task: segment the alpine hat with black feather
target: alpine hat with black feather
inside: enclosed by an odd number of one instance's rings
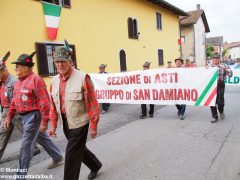
[[[35,54],[37,52],[33,52],[33,53],[29,55],[27,54],[23,54],[18,57],[17,61],[13,62],[12,63],[12,64],[25,65],[23,66],[33,67],[34,65],[32,58]]]
[[[10,55],[10,51],[8,51],[3,58],[0,58],[0,70],[2,70],[6,68],[6,62],[8,58]]]

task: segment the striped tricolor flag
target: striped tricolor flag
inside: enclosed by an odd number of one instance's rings
[[[53,39],[52,40],[56,39],[57,35],[57,33],[59,22],[61,10],[61,6],[49,3],[43,2],[42,1],[43,7],[45,18],[47,28],[47,32],[49,39]]]
[[[217,93],[217,86],[218,74],[218,70],[216,70],[216,71],[206,86],[205,86],[203,91],[200,95],[195,104],[195,106],[201,106],[199,105],[206,106],[215,105]]]

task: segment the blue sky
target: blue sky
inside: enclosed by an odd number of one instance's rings
[[[239,11],[240,4],[240,0],[226,0],[228,1],[222,0],[165,0],[168,2],[172,4],[185,11],[197,10],[196,9],[196,5],[199,4],[201,5],[201,10],[202,8],[205,12],[210,29],[210,33],[207,34],[207,37],[220,36],[224,36],[224,41],[231,42],[233,42],[240,41],[240,9]]]

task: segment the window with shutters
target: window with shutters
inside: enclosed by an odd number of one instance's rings
[[[157,28],[158,30],[162,30],[162,18],[161,14],[157,12],[156,14]]]
[[[138,39],[138,32],[137,21],[135,18],[133,21],[133,35],[135,39]]]
[[[58,5],[62,5],[62,6],[67,8],[71,8],[71,0],[43,0],[41,1],[46,2]]]
[[[133,38],[133,24],[132,26],[133,22],[132,18],[128,18],[128,34],[129,38]]]
[[[35,44],[36,50],[37,59],[38,73],[40,76],[45,77],[53,76],[57,74],[56,68],[53,61],[53,53],[59,48],[63,46],[63,44],[59,44],[43,43],[36,42]],[[75,45],[70,45],[70,46],[73,50],[72,58],[73,64],[74,67],[77,68],[76,58]]]
[[[62,6],[67,8],[71,8],[71,0],[63,0],[62,2]]]
[[[127,71],[126,58],[126,54],[124,50],[121,50],[119,54],[120,58],[120,71],[123,72]]]
[[[158,64],[160,65],[164,65],[163,54],[163,49],[158,49]]]
[[[128,18],[128,37],[131,39],[138,39],[139,34],[138,31],[138,24],[136,19]]]

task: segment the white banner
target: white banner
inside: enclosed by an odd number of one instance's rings
[[[97,98],[100,103],[145,104],[154,104],[167,105],[182,104],[200,106],[210,106],[215,104],[218,73],[217,68],[212,68],[208,69],[204,68],[172,68],[168,69],[154,69],[142,71],[137,71],[109,74],[92,74],[90,75],[93,82]]]
[[[226,81],[225,79],[225,84],[231,86],[240,86],[240,66],[229,66],[233,73],[233,76],[231,77],[227,77]]]

